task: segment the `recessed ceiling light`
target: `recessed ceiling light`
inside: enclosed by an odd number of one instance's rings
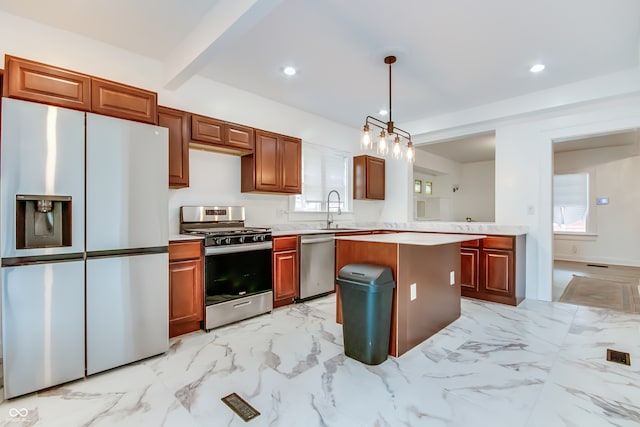
[[[296,70],[295,68],[291,66],[286,66],[283,71],[287,76],[291,76],[295,75],[297,71]]]
[[[530,68],[530,72],[534,73],[538,73],[544,70],[545,69],[545,65],[540,63],[534,65]]]
[[[388,114],[388,111],[384,109],[381,109],[379,112],[380,115],[385,116]]]

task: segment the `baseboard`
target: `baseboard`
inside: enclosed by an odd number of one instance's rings
[[[554,254],[554,261],[567,261],[584,263],[601,264],[626,267],[640,267],[640,260],[625,259],[600,257],[582,257],[574,256],[566,254]]]

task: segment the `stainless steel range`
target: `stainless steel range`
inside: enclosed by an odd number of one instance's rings
[[[180,233],[204,236],[205,256],[204,274],[205,324],[206,330],[241,320],[271,311],[273,306],[272,281],[272,264],[271,259],[272,241],[271,228],[245,227],[245,207],[233,206],[224,207],[216,206],[182,206],[180,210]]]

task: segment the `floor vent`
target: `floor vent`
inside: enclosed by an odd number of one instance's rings
[[[587,264],[587,266],[592,267],[605,268],[609,268],[609,266],[608,265],[592,264]]]
[[[628,365],[630,365],[630,354],[625,352],[618,351],[610,349],[607,349],[607,361]]]
[[[243,399],[235,393],[226,396],[221,399],[224,403],[246,422],[260,415],[260,413],[250,405]]]

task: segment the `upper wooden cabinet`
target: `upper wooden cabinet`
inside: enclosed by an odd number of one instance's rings
[[[95,113],[153,124],[157,124],[157,93],[97,78],[91,78],[91,111]]]
[[[191,117],[191,140],[216,145],[224,145],[224,122],[208,117],[193,114]]]
[[[20,58],[5,55],[5,81],[3,87],[4,96],[64,107],[153,124],[157,124],[157,93],[110,81],[65,69]]]
[[[254,138],[254,132],[253,128],[219,120],[209,117],[193,114],[191,117],[191,139],[192,145],[200,148],[232,154],[241,155],[247,154],[253,152]]]
[[[86,111],[91,111],[91,76],[48,65],[7,55],[5,55],[5,67],[6,73],[3,90],[3,96],[16,98]]]
[[[191,130],[191,122],[189,113],[161,106],[158,106],[158,125],[169,129],[169,188],[180,188],[189,186],[189,142]]]
[[[385,200],[385,160],[367,155],[355,156],[353,160],[354,165],[353,188],[353,198],[360,200]]]
[[[241,158],[241,192],[255,192],[289,194],[300,194],[302,185],[301,164],[301,157],[302,141],[299,139],[260,130],[255,130],[255,145],[253,154]]]

